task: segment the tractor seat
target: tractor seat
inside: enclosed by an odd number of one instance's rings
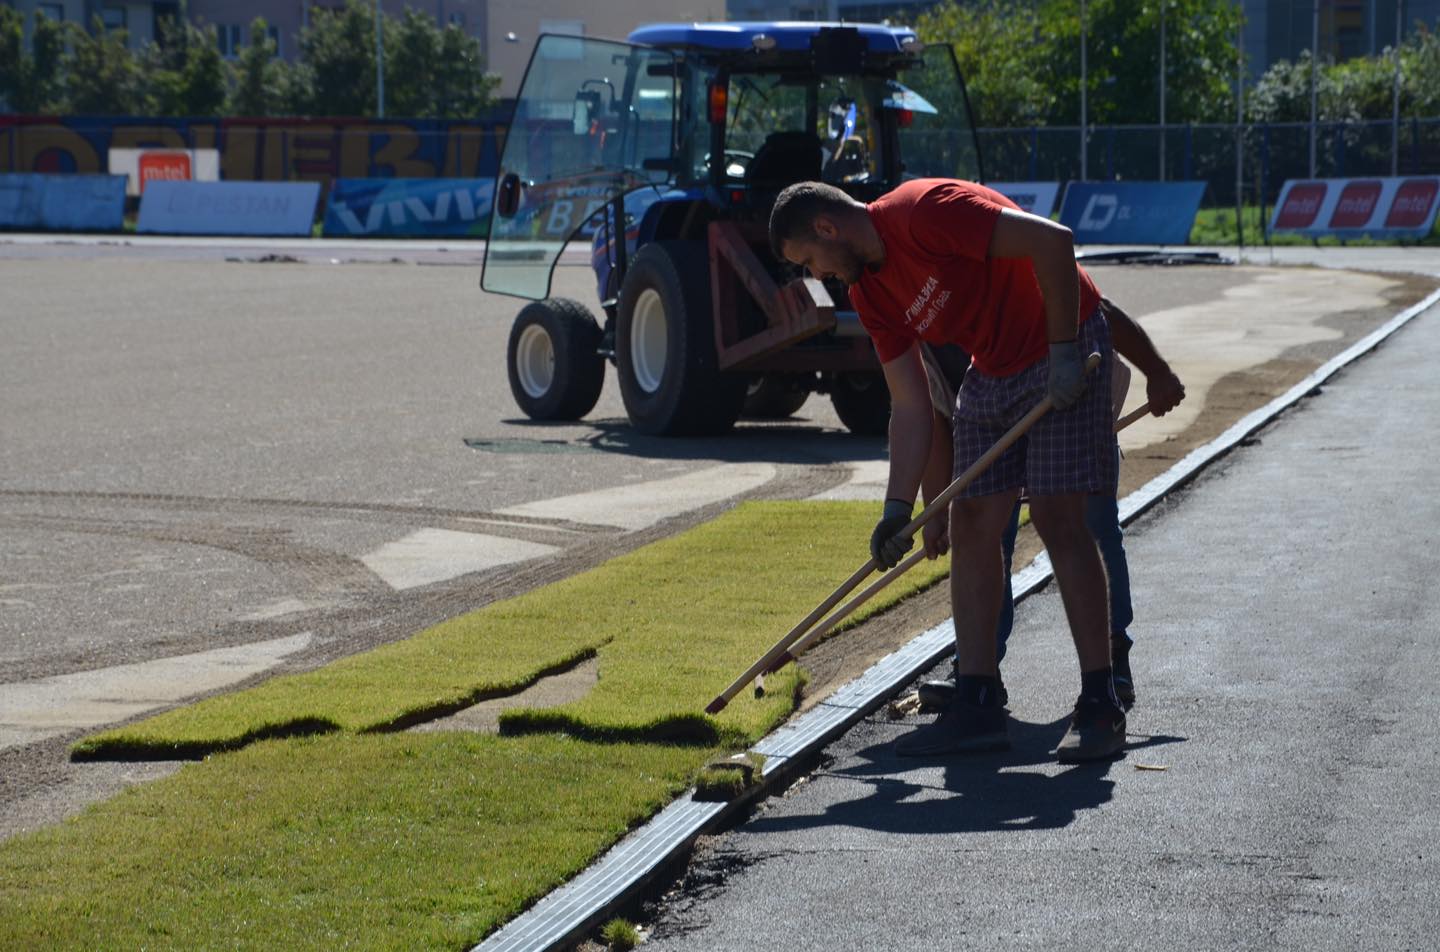
[[[818,180],[821,174],[822,160],[822,148],[819,138],[813,132],[783,131],[770,134],[747,165],[744,184],[751,190],[778,191],[795,182]]]

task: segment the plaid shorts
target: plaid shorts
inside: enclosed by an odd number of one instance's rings
[[[1032,496],[1110,491],[1115,485],[1117,467],[1110,381],[1114,358],[1108,326],[1099,309],[1079,327],[1078,344],[1082,355],[1099,352],[1103,361],[1088,377],[1085,390],[1079,402],[1065,411],[1051,410],[1032,425],[1029,431],[960,493],[964,498],[1025,490]],[[971,367],[957,396],[953,421],[954,473],[957,477],[989,450],[1048,393],[1048,356],[1013,376],[991,377]]]

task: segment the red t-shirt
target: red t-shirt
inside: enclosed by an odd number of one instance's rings
[[[1029,258],[995,259],[988,257],[989,242],[1002,208],[1019,208],[1000,193],[977,184],[948,179],[918,179],[905,183],[866,207],[886,249],[885,262],[877,272],[866,270],[849,295],[882,363],[902,355],[917,339],[936,344],[957,344],[971,355],[975,368],[990,376],[1011,376],[1049,353],[1044,301]],[[1081,322],[1097,308],[1100,295],[1089,275],[1079,268]]]

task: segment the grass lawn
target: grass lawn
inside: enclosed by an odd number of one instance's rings
[[[171,777],[128,791],[62,824],[0,843],[0,948],[461,948],[474,943],[575,873],[689,786],[712,756],[754,743],[793,711],[804,676],[793,664],[768,680],[765,698],[742,694],[717,718],[702,714],[705,704],[863,562],[876,507],[865,503],[749,503],[679,536],[651,544],[578,576],[447,621],[412,638],[302,675],[281,678],[89,738],[77,746],[77,756],[171,756],[216,751]],[[600,682],[585,698],[556,709],[508,711],[500,735],[395,733],[397,727],[533,681],[550,669],[591,653],[598,658]],[[922,564],[856,613],[862,618],[945,576],[945,561]],[[313,736],[264,736],[319,729]]]
[[[684,790],[712,750],[688,746],[633,744],[603,745],[548,734],[506,739],[473,734],[406,734],[375,736],[340,735],[268,741],[187,766],[171,778],[132,789],[56,827],[0,844],[0,947],[7,949],[462,949],[478,941],[539,897],[582,870],[597,855]]]

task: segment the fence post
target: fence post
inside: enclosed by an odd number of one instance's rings
[[[1030,128],[1031,138],[1031,146],[1029,158],[1029,168],[1028,181],[1035,181],[1038,177],[1038,158],[1039,140],[1038,127],[1033,126]]]
[[[1412,117],[1412,151],[1411,170],[1412,174],[1417,173],[1421,169],[1419,148],[1420,136],[1420,126],[1418,117]]]
[[[1335,148],[1337,171],[1337,177],[1345,178],[1346,172],[1346,138],[1343,124],[1340,128],[1339,134],[1335,136]]]
[[[1193,180],[1193,123],[1187,122],[1185,128],[1184,151],[1184,161],[1183,174],[1186,181]]]
[[[1106,151],[1106,179],[1109,181],[1115,181],[1114,163],[1115,126],[1107,126]]]

